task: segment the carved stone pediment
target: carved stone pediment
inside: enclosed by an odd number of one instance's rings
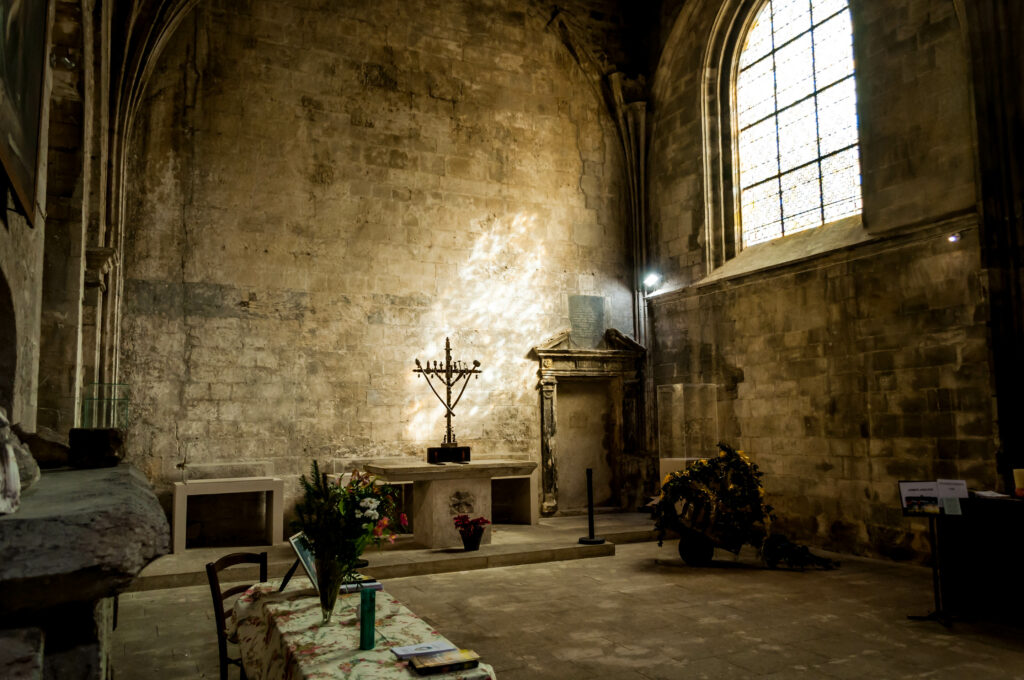
[[[571,331],[567,329],[563,330],[544,341],[532,349],[533,353],[539,356],[541,353],[559,350],[571,350],[577,352],[596,351],[605,352],[609,350],[619,350],[644,353],[646,349],[641,345],[614,328],[609,328],[605,332],[600,344],[595,349],[586,349],[575,346],[571,340]]]
[[[544,341],[532,349],[533,354],[538,354],[545,351],[571,349],[570,333],[570,329],[565,329]]]
[[[542,380],[551,377],[622,377],[628,379],[636,376],[642,368],[642,364],[645,348],[615,329],[607,329],[598,347],[591,349],[578,348],[572,343],[569,330],[565,330],[553,336],[532,349],[532,353],[540,362],[540,373]]]

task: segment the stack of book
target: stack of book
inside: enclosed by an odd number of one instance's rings
[[[342,594],[358,592],[362,590],[382,590],[382,585],[380,581],[376,580],[361,580],[363,581],[347,582],[342,584],[339,591]]]
[[[444,673],[475,668],[479,665],[479,655],[471,650],[458,649],[453,645],[445,641],[433,642],[394,648],[391,650],[399,659],[408,660],[410,668],[420,675],[427,675]]]

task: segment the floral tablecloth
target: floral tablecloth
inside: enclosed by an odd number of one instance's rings
[[[243,663],[248,677],[254,680],[311,680],[323,678],[379,679],[392,678],[406,679],[420,677],[391,652],[389,648],[446,639],[385,591],[376,592],[376,647],[371,650],[359,650],[359,623],[357,619],[360,594],[340,594],[331,623],[322,627],[319,598],[306,579],[295,578],[284,592],[277,592],[279,581],[256,584],[240,596],[234,607],[234,617]],[[494,680],[492,667],[482,663],[478,668],[450,673],[428,676],[437,680]]]

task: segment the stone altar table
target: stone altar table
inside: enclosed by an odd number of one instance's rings
[[[530,461],[504,460],[481,460],[462,463],[430,464],[419,460],[408,459],[384,463],[366,464],[364,470],[390,483],[413,483],[413,525],[415,542],[430,548],[443,548],[461,545],[461,538],[453,523],[453,516],[466,513],[472,517],[482,516],[492,520],[492,481],[497,480],[522,480],[516,492],[516,504],[521,510],[520,516],[532,524],[538,521],[538,497],[536,475],[537,463]],[[488,526],[480,543],[490,543],[491,532]]]

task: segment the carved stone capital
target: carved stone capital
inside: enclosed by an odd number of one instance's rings
[[[112,268],[114,257],[116,253],[115,249],[102,247],[86,247],[85,288],[98,288],[102,291],[106,290],[105,277]]]

